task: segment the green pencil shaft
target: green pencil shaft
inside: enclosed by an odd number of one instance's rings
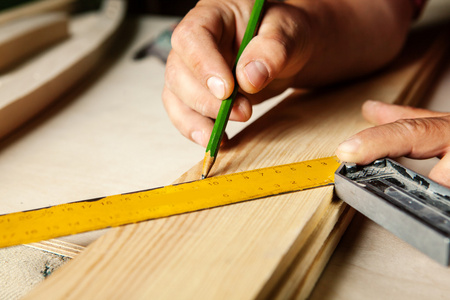
[[[265,0],[255,0],[255,1],[247,27],[239,49],[233,69],[233,73],[235,78],[235,86],[232,94],[227,100],[223,100],[217,117],[213,129],[206,151],[211,157],[215,157],[217,155],[221,142],[233,105],[235,99],[238,92],[238,86],[235,75],[236,65],[241,55],[245,48],[254,36],[255,35],[260,21]]]

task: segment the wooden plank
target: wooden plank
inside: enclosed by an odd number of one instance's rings
[[[26,246],[44,251],[52,253],[71,258],[73,258],[82,253],[85,247],[81,246],[71,243],[55,239],[51,239],[51,240],[39,242],[40,243],[32,243],[23,246]]]
[[[306,299],[310,294],[316,282],[327,262],[337,245],[341,237],[347,228],[355,212],[352,208],[339,201],[337,201],[330,206],[308,242],[302,251],[298,253],[296,257],[289,267],[284,275],[281,279],[279,285],[270,292],[269,299]],[[331,231],[327,226],[332,226],[334,223],[334,227]],[[339,208],[333,207],[338,205]]]
[[[31,299],[46,298],[50,292],[54,299],[98,298],[103,299],[125,298],[190,299],[194,298],[217,299],[242,298],[268,298],[299,253],[313,253],[318,250],[317,261],[311,258],[305,274],[320,273],[321,267],[331,254],[327,245],[337,242],[333,237],[334,224],[345,211],[342,205],[332,205],[332,189],[328,187],[290,194],[131,225],[113,229],[91,245],[80,255],[53,275],[27,296]],[[231,145],[221,152],[211,175],[222,174],[332,155],[339,142],[355,132],[368,126],[360,114],[361,103],[367,99],[377,99],[388,102],[395,102],[412,83],[427,62],[421,55],[410,60],[405,60],[394,68],[347,86],[336,87],[313,93],[299,92],[295,93],[231,140]],[[197,179],[202,167],[200,162],[181,177],[179,182]],[[333,215],[332,223],[324,223],[327,215]],[[313,236],[328,237],[329,243]],[[301,278],[307,282],[308,277]],[[319,232],[317,228],[325,229]]]
[[[18,20],[0,27],[0,71],[12,66],[22,61],[28,57],[49,46],[69,36],[68,27],[68,21],[66,15],[62,13],[48,13],[42,15],[30,17],[25,19]],[[39,38],[34,37],[39,36]]]
[[[28,17],[42,13],[58,11],[63,11],[67,12],[70,6],[75,0],[43,0],[39,1],[35,1],[31,3],[23,4],[19,6],[0,12],[0,25],[3,25],[14,20]]]
[[[0,77],[2,84],[0,91],[0,138],[2,138],[27,121],[47,106],[87,73],[100,59],[107,42],[117,30],[124,14],[123,2],[118,0],[105,1],[106,4],[101,14],[88,14],[72,23],[70,30],[72,37],[66,41],[52,48],[8,73]]]

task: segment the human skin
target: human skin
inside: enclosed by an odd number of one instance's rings
[[[401,50],[412,20],[413,10],[410,0],[323,0],[319,1],[301,0],[268,2],[257,36],[249,43],[237,64],[236,76],[240,89],[230,116],[230,120],[247,121],[252,113],[252,106],[280,93],[287,88],[318,87],[370,73],[389,63]],[[253,0],[202,0],[186,16],[175,29],[172,39],[173,48],[167,61],[164,90],[162,96],[165,108],[172,122],[184,136],[205,147],[208,141],[222,100],[230,96],[234,87],[234,79],[231,69],[253,5]],[[347,155],[346,160],[362,163],[385,153],[381,150],[365,156]],[[388,135],[383,137],[374,147],[383,148],[387,143]],[[366,143],[368,139],[362,138],[361,143]],[[401,151],[389,151],[392,155]]]
[[[230,120],[245,121],[250,118],[253,105],[281,92],[289,87],[316,87],[358,76],[374,71],[393,59],[402,46],[412,18],[412,7],[409,0],[339,0],[323,0],[319,1],[295,0],[280,2],[268,2],[257,36],[249,43],[237,64],[236,77],[241,90],[230,116]],[[173,48],[167,61],[163,101],[168,114],[173,123],[184,136],[205,147],[207,143],[222,100],[231,95],[234,85],[231,67],[248,21],[253,4],[253,0],[202,0],[187,14],[174,31],[172,39]]]
[[[399,157],[404,156],[419,159],[434,157],[439,157],[440,161],[434,166],[429,175],[431,179],[445,186],[450,187],[450,113],[436,112],[423,109],[395,105],[374,101],[366,101],[362,108],[362,113],[367,120],[377,126],[361,131],[344,142],[337,148],[336,153],[341,160],[361,164],[367,164],[381,157]]]

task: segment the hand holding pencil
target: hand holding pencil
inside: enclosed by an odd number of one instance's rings
[[[238,92],[239,87],[236,80],[235,81],[234,90],[229,98],[222,101],[210,138],[209,142],[207,146],[203,165],[201,178],[203,179],[207,177],[214,163],[219,150],[219,149],[233,105]],[[265,0],[255,0],[255,2],[249,19],[248,24],[238,51],[236,59],[237,62],[248,44],[255,35],[262,16]],[[236,67],[236,62],[232,72],[235,77]]]
[[[173,49],[169,56],[166,69],[165,85],[162,96],[165,107],[170,118],[179,131],[186,137],[206,148],[213,131],[213,127],[223,101],[231,97],[237,82],[239,89],[230,111],[229,120],[242,122],[248,120],[252,113],[252,106],[280,93],[287,88],[314,88],[364,75],[383,67],[397,55],[402,47],[414,15],[414,0],[388,0],[372,1],[368,0],[316,1],[297,0],[277,1],[267,1],[257,35],[249,43],[236,63],[235,74],[233,68],[255,0],[202,0],[185,17],[176,28],[172,38]]]
[[[163,95],[164,105],[173,123],[184,136],[205,147],[207,146],[222,100],[229,98],[234,90],[235,80],[233,73],[233,66],[253,8],[255,0],[225,1],[211,1],[205,0],[199,2],[196,7],[187,14],[174,31],[172,41],[173,50],[169,56],[166,69],[166,79]],[[272,3],[268,2],[264,11],[264,15],[257,36],[246,47],[236,65],[236,76],[240,89],[233,106],[229,120],[245,122],[251,117],[253,105],[281,92],[288,87],[289,76],[296,72],[293,68],[285,69],[285,66],[296,66],[301,57],[307,58],[302,53],[305,42],[294,37],[310,30],[299,25],[295,28],[284,22],[279,22],[285,19],[300,20],[304,14],[298,9],[294,9],[289,5],[276,2]],[[275,86],[266,88],[269,83],[280,75],[286,77],[282,84],[278,79]],[[274,41],[283,37],[292,41],[289,45]],[[266,94],[257,93],[263,89]],[[301,56],[293,57],[294,53]],[[292,74],[285,74],[287,70]],[[291,53],[289,57],[284,54]]]

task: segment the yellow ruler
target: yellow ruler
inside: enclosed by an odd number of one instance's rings
[[[173,185],[155,189],[65,204],[29,211],[0,215],[0,247],[4,247],[35,242],[88,231],[112,227],[204,209],[285,193],[333,184],[334,180],[334,173],[340,165],[337,156],[319,159],[226,175],[208,178],[203,180]]]

